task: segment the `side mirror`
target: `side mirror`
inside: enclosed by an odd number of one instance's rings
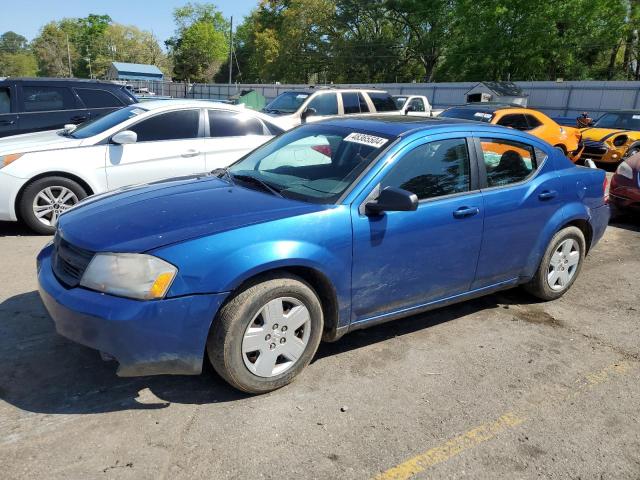
[[[409,113],[409,112],[413,112],[417,111],[416,107],[413,105],[408,105],[405,110],[405,115]]]
[[[385,211],[416,211],[418,204],[418,200],[417,195],[406,190],[390,186],[384,188],[376,200],[369,202],[365,205],[365,212],[369,215],[377,215]]]
[[[585,159],[584,161],[584,165],[589,168],[593,169],[597,169],[597,167],[595,163],[592,159]]]
[[[122,145],[127,144],[132,144],[137,142],[137,133],[129,130],[125,130],[115,134],[111,139],[112,144],[113,143]]]
[[[311,107],[307,107],[302,113],[301,115],[301,119],[302,123],[306,123],[307,117],[312,116],[317,114],[317,110]]]
[[[69,134],[73,132],[77,127],[77,125],[75,124],[65,124],[63,128],[63,130],[65,134]]]

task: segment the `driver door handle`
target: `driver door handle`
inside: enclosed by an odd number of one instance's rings
[[[556,192],[558,191],[550,190],[546,190],[542,192],[538,195],[539,199],[544,201],[545,200],[550,200],[556,197],[558,193]]]
[[[0,123],[0,125],[14,125],[15,123],[15,121],[13,120],[1,120]]]
[[[76,122],[81,123],[86,121],[87,120],[87,116],[74,116],[69,120],[74,123]]]
[[[478,207],[460,207],[460,208],[456,210],[452,213],[455,218],[464,218],[472,216],[477,215],[480,211]]]
[[[198,156],[200,153],[200,151],[193,149],[189,149],[181,155],[182,157],[186,158]]]

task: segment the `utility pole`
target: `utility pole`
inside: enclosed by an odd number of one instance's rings
[[[66,35],[67,47],[68,61],[69,77],[72,78],[73,76],[71,64],[70,48],[69,41],[69,37],[67,33]]]
[[[229,85],[233,84],[232,83],[232,74],[233,62],[232,64],[233,56],[233,16],[231,16],[230,25],[230,29],[229,50],[230,50],[229,55]]]

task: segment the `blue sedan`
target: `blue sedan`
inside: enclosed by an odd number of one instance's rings
[[[199,177],[175,179],[89,198],[61,216],[54,240],[38,255],[38,277],[41,297],[60,335],[108,354],[119,362],[118,375],[199,374],[206,360],[232,385],[246,392],[263,393],[286,385],[309,364],[321,340],[334,341],[347,332],[520,285],[540,299],[553,300],[563,295],[575,282],[587,253],[603,235],[609,219],[604,171],[575,166],[558,150],[528,134],[496,126],[456,120],[409,117],[372,117],[357,119],[338,119],[301,126],[270,141],[231,166]]]

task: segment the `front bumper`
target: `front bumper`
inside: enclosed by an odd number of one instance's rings
[[[115,358],[119,364],[117,375],[122,376],[133,376],[163,374],[201,374],[206,341],[211,323],[227,294],[210,294],[186,296],[155,301],[140,301],[107,295],[81,288],[65,289],[53,274],[50,260],[52,247],[48,246],[38,256],[38,279],[40,296],[60,335],[76,342],[108,354]]]
[[[20,190],[27,180],[10,175],[1,171],[0,172],[0,221],[16,221],[17,217],[15,208],[17,196]]]

